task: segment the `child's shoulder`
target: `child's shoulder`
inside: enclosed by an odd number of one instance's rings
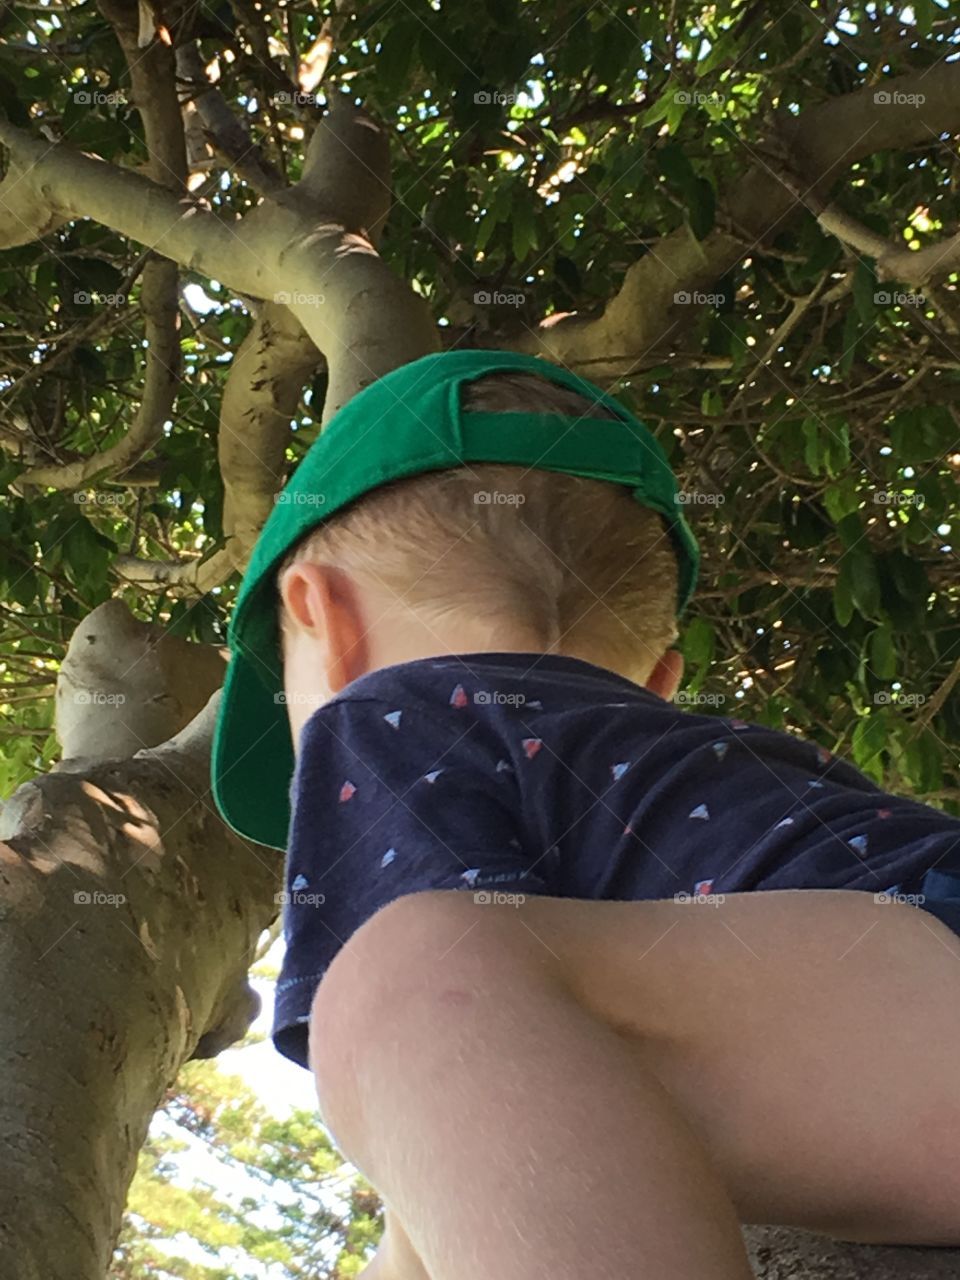
[[[546,691],[554,701],[551,709],[561,710],[566,703],[601,703],[613,707],[645,703],[667,708],[669,704],[623,676],[580,659],[560,655],[519,652],[486,652],[425,657],[371,671],[346,686],[331,702],[392,701],[403,694],[426,707],[461,709],[497,706],[525,706],[545,710],[538,695]]]

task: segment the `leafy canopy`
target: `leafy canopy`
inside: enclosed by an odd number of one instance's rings
[[[342,94],[361,102],[392,130],[395,203],[381,250],[394,271],[425,297],[448,344],[506,342],[556,313],[600,314],[631,267],[681,228],[700,246],[716,233],[741,235],[728,210],[747,169],[766,165],[773,192],[792,162],[770,145],[778,125],[829,101],[956,58],[960,26],[945,0],[912,4],[609,3],[373,2],[326,12],[304,2],[174,3],[155,11],[173,44],[196,40],[227,102],[268,159],[292,181],[300,171],[305,138],[326,102]],[[702,591],[684,636],[690,701],[808,734],[893,786],[957,807],[958,704],[949,682],[960,654],[956,568],[960,311],[954,274],[921,291],[877,277],[875,260],[827,233],[809,207],[743,243],[738,264],[706,290],[683,290],[655,348],[627,360],[614,388],[655,428],[680,473],[706,557]],[[129,475],[102,478],[81,492],[9,488],[27,467],[103,450],[127,430],[139,399],[145,355],[139,301],[142,248],[87,220],[0,256],[0,492],[0,698],[12,724],[0,786],[5,791],[52,759],[50,691],[67,636],[83,613],[119,589],[111,564],[119,551],[162,560],[211,553],[222,537],[222,490],[215,449],[223,381],[254,305],[184,270],[181,315],[185,379],[161,446]],[[148,159],[124,58],[110,25],[92,3],[9,3],[0,19],[0,105],[13,122],[134,169]],[[958,168],[955,136],[931,131],[919,146],[884,145],[832,176],[836,206],[893,244],[919,250],[954,230]],[[123,588],[134,611],[206,642],[221,641],[235,582],[197,599]],[[259,197],[213,157],[195,189],[218,211],[241,215]],[[315,431],[324,379],[306,386],[287,455],[292,466]]]

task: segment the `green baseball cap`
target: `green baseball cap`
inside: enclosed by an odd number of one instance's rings
[[[513,464],[586,477],[627,486],[641,505],[659,512],[675,546],[679,567],[679,612],[686,606],[695,586],[699,563],[698,546],[677,502],[678,486],[663,451],[648,429],[599,387],[539,357],[492,350],[463,350],[428,355],[394,370],[363,389],[338,412],[315,441],[282,492],[255,545],[229,627],[230,657],[215,730],[212,758],[213,794],[223,818],[240,835],[281,850],[287,846],[294,754],[284,700],[275,577],[281,561],[310,530],[374,488],[405,477],[475,463]],[[536,374],[606,406],[616,419],[579,418],[556,413],[476,412],[460,409],[463,384],[494,373]]]

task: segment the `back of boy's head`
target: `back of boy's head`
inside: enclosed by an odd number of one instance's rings
[[[616,669],[642,682],[677,637],[677,556],[660,514],[637,503],[627,488],[606,482],[513,465],[478,463],[447,470],[428,472],[374,489],[307,534],[286,557],[279,574],[291,563],[304,560],[328,564],[397,597],[426,619],[480,618],[534,636],[541,651],[572,655]],[[495,373],[467,383],[463,394],[463,412],[522,412],[609,419],[611,412],[574,391],[534,374]],[[290,624],[280,611],[282,631]]]

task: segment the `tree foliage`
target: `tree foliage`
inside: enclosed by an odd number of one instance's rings
[[[686,703],[809,735],[892,787],[960,812],[957,582],[960,362],[957,217],[960,23],[945,0],[860,4],[669,3],[372,0],[320,9],[301,0],[8,0],[0,19],[0,587],[0,704],[7,720],[0,795],[56,760],[52,688],[70,633],[90,608],[118,594],[138,616],[205,643],[221,643],[238,581],[237,562],[214,571],[230,534],[223,396],[245,338],[292,300],[238,293],[179,252],[174,309],[163,310],[154,247],[84,215],[25,224],[18,201],[40,163],[84,152],[129,175],[148,173],[192,214],[216,213],[234,230],[302,178],[308,143],[332,106],[358,102],[389,133],[393,208],[374,238],[388,268],[427,308],[439,345],[509,347],[551,356],[612,389],[653,427],[681,477],[684,503],[704,547],[703,586],[685,625]],[[325,1191],[339,1165],[312,1117],[271,1118],[239,1084],[192,1065],[144,1154],[114,1272],[117,1280],[161,1274],[194,1280],[245,1274],[350,1276],[379,1228],[379,1207],[362,1188],[334,1204]],[[278,454],[289,473],[320,428],[339,351],[334,344],[304,361]],[[237,1196],[209,1185],[184,1190],[178,1171],[183,1141],[212,1148]],[[165,332],[182,361],[173,409],[148,389]],[[334,213],[371,175],[358,165],[350,183],[325,194]],[[146,441],[119,465],[115,450],[143,427]],[[247,378],[250,420],[269,372]],[[179,1262],[163,1246],[179,1236],[195,1243]],[[43,146],[18,170],[24,136]]]
[[[720,231],[743,241],[737,263],[708,288],[679,288],[650,352],[625,352],[622,375],[604,379],[655,427],[682,475],[707,561],[702,594],[685,642],[693,692],[736,693],[745,716],[810,733],[898,787],[955,799],[957,699],[938,696],[958,659],[953,543],[959,451],[957,408],[960,309],[952,270],[924,285],[878,277],[877,258],[825,230],[812,200],[755,236],[730,223],[730,208],[746,168],[767,169],[769,186],[824,184],[778,146],[784,127],[825,104],[931,71],[957,55],[957,26],[945,5],[696,5],[547,6],[492,0],[482,4],[365,5],[325,14],[308,5],[172,5],[156,14],[175,46],[193,41],[266,162],[294,181],[300,171],[304,137],[327,102],[347,94],[392,130],[395,200],[381,250],[392,269],[426,299],[447,344],[517,344],[547,316],[602,314],[629,268],[684,230],[695,246]],[[48,686],[72,623],[119,587],[112,564],[119,551],[167,560],[210,552],[222,538],[222,488],[214,449],[224,377],[256,305],[185,269],[182,300],[183,385],[161,443],[142,464],[75,490],[15,486],[27,468],[100,452],[128,430],[143,374],[142,320],[138,310],[143,248],[92,222],[75,221],[39,242],[8,250],[0,262],[0,359],[5,393],[2,534],[4,684],[16,730],[3,785],[50,761]],[[11,121],[134,169],[148,159],[123,55],[104,13],[90,4],[7,6],[0,43],[5,109]],[[837,209],[897,249],[919,250],[941,239],[956,219],[956,131],[940,130],[905,148],[885,138],[881,103],[873,124],[877,147],[830,174]],[[128,590],[133,608],[203,640],[220,640],[234,581],[196,598]],[[202,145],[193,171],[211,208],[243,214],[259,197]],[[292,465],[313,432],[323,377],[306,386],[287,454]],[[323,79],[307,92],[331,48]]]
[[[313,1113],[296,1110],[280,1118],[267,1110],[240,1077],[225,1075],[212,1063],[189,1064],[154,1122],[131,1188],[124,1225],[108,1280],[345,1280],[358,1274],[382,1231],[382,1210],[375,1192],[343,1164]]]

